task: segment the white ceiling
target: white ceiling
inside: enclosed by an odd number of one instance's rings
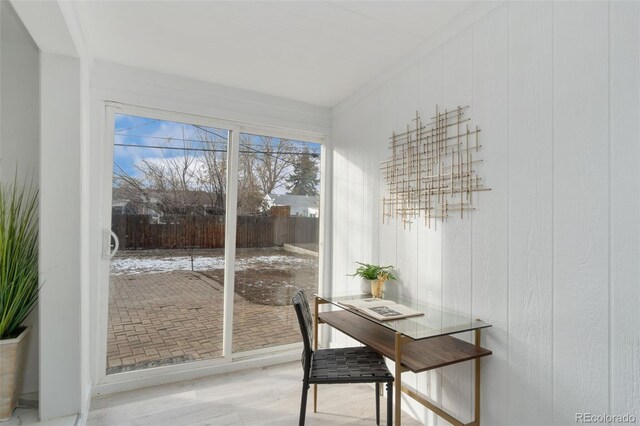
[[[446,26],[449,22],[469,8],[472,2],[360,1],[299,1],[295,2],[233,1],[78,1],[76,5],[80,23],[90,55],[96,58],[277,96],[327,107],[335,105]]]

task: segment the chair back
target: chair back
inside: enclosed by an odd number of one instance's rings
[[[296,312],[304,345],[303,358],[303,366],[306,371],[309,366],[310,368],[310,363],[313,352],[313,319],[307,298],[303,290],[299,288],[292,297],[292,302]]]

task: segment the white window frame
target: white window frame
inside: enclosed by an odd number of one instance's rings
[[[197,361],[106,375],[109,280],[108,261],[103,262],[100,270],[97,295],[98,317],[96,322],[98,335],[96,352],[93,393],[97,395],[190,379],[248,368],[257,367],[298,359],[301,344],[292,344],[234,353],[232,349],[233,329],[233,306],[235,279],[235,256],[237,212],[237,178],[239,155],[239,134],[246,133],[297,140],[321,144],[321,165],[319,244],[319,267],[318,293],[322,292],[325,285],[326,273],[325,230],[329,212],[327,200],[327,193],[330,183],[328,173],[329,151],[326,144],[326,137],[322,134],[207,117],[193,114],[105,101],[104,106],[103,153],[104,171],[102,178],[102,194],[101,227],[111,230],[113,162],[115,135],[115,114],[131,115],[154,119],[194,124],[228,130],[229,138],[227,149],[228,166],[227,173],[227,185],[224,287],[223,306],[223,357],[214,359]]]

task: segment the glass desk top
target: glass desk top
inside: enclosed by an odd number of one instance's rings
[[[368,299],[373,296],[366,294],[359,294],[339,295],[318,295],[318,297],[333,305],[351,312],[416,340],[452,334],[489,327],[492,325],[467,315],[446,310],[430,305],[395,297],[388,298],[399,304],[404,305],[414,310],[424,313],[424,315],[395,320],[379,321],[357,310],[341,304],[341,302],[357,299]]]

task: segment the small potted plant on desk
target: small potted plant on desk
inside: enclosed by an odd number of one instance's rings
[[[29,328],[22,324],[37,302],[39,288],[38,263],[38,192],[34,189],[18,189],[15,180],[12,185],[0,188],[0,421],[9,420],[16,405],[25,366]]]
[[[352,276],[358,276],[370,282],[371,292],[374,298],[382,298],[384,284],[388,279],[395,280],[396,278],[391,271],[394,267],[392,265],[384,266],[373,265],[360,262],[355,262],[360,265]]]

